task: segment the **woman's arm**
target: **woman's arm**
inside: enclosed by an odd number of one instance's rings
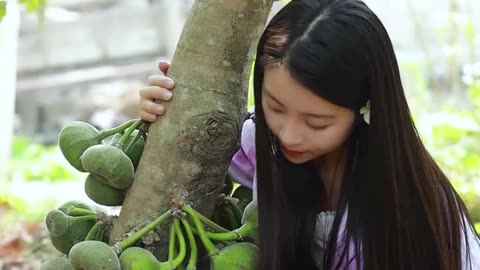
[[[468,252],[470,263],[468,263],[468,258],[467,256],[463,256],[462,261],[462,269],[467,270],[480,270],[480,239],[475,232],[473,228],[467,228],[467,236],[466,234],[469,249]],[[465,241],[462,241],[462,254],[467,254],[467,252],[465,252],[466,248]],[[463,238],[462,236],[462,240],[464,240]]]

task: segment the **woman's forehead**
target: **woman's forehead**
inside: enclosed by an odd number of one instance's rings
[[[263,84],[263,91],[271,98],[275,101],[280,103],[283,105],[302,112],[334,112],[338,106],[322,98],[312,90],[306,87],[294,79],[283,65],[280,65],[273,68],[266,69]]]

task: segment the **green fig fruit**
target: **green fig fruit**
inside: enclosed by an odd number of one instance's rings
[[[74,121],[65,125],[61,130],[59,136],[59,140],[58,144],[64,156],[69,163],[80,172],[86,172],[81,162],[80,158],[84,151],[90,147],[94,145],[100,144],[102,140],[97,129],[88,123],[80,121]]]
[[[56,257],[58,258],[53,258],[46,261],[41,265],[40,270],[73,270],[72,266],[71,266],[70,262],[67,258],[63,257]]]
[[[258,247],[252,243],[246,242],[241,242],[228,246],[221,250],[219,254],[212,258],[211,263],[210,270],[248,270],[255,269],[255,265],[258,252]]]
[[[58,210],[52,210],[47,213],[45,221],[46,225],[46,227],[50,235],[58,237],[62,235],[67,231],[71,224],[69,217],[64,213]]]
[[[51,242],[56,249],[64,254],[68,254],[72,246],[81,241],[84,241],[88,233],[96,222],[93,214],[97,213],[93,207],[83,202],[75,200],[71,200],[61,205],[57,210],[53,210],[48,213],[46,219],[46,226],[50,234]],[[77,214],[83,211],[86,213]]]
[[[65,233],[59,236],[50,235],[51,243],[56,249],[64,254],[68,254],[71,248],[76,244],[80,242],[84,241],[90,230],[94,225],[96,221],[94,220],[86,220],[84,221],[76,222],[70,225]]]
[[[241,221],[242,225],[247,223],[247,222],[258,226],[258,212],[257,201],[251,201],[245,208]]]
[[[72,247],[69,253],[69,257],[71,264],[75,270],[121,270],[120,262],[117,256],[112,247],[111,247],[105,243],[98,241],[85,241],[78,243]]]
[[[248,227],[248,229],[245,236],[246,237],[251,241],[256,244],[260,243],[259,242],[258,229],[258,214],[257,201],[254,200],[249,203],[245,208],[245,209],[243,213],[241,224],[242,222],[242,227]]]
[[[125,153],[130,159],[131,160],[135,170],[138,166],[141,157],[144,149],[145,141],[144,137],[142,136],[137,140],[133,146],[133,148],[127,152],[125,148],[132,142],[137,135],[139,131],[138,130],[134,130],[126,142],[124,146],[123,150]],[[122,134],[118,134],[114,135],[110,144],[111,145],[120,147],[119,143],[122,136]]]
[[[121,270],[157,270],[159,267],[159,262],[153,254],[146,250],[142,248],[138,247],[131,247],[124,250],[120,256]]]
[[[101,176],[90,173],[86,178],[84,186],[87,196],[95,202],[101,205],[110,206],[121,206],[124,200],[126,193],[126,189],[116,189],[104,183],[109,181],[105,179],[100,180]]]
[[[125,189],[130,185],[134,178],[134,170],[132,162],[126,154],[119,149],[113,146],[107,145],[94,145],[86,150],[81,157],[82,164],[86,171],[101,176],[100,180],[106,179],[106,184],[117,189]]]

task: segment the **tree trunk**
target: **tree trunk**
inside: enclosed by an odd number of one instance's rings
[[[228,166],[234,153],[239,147],[241,129],[246,112],[246,99],[251,65],[255,51],[255,45],[264,26],[272,5],[273,0],[197,0],[194,4],[179,41],[168,75],[175,79],[174,99],[166,105],[167,114],[149,127],[148,137],[135,179],[127,194],[119,217],[114,224],[112,239],[117,240],[134,228],[154,219],[173,205],[188,201],[193,203],[193,207],[209,217],[222,187]],[[166,257],[168,229],[164,226],[157,231],[160,240],[153,244],[155,256],[162,260]]]

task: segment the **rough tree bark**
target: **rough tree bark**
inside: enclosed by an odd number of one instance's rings
[[[127,194],[119,218],[115,221],[112,237],[114,241],[132,229],[154,219],[170,208],[173,202],[192,201],[195,208],[207,216],[211,214],[215,201],[223,186],[225,175],[232,156],[239,146],[241,128],[246,112],[246,102],[250,68],[259,36],[263,29],[274,0],[197,0],[194,4],[179,41],[168,75],[176,80],[174,99],[166,105],[167,114],[149,127],[149,137],[134,181]],[[167,245],[167,230],[165,226],[157,231],[160,241],[153,243],[156,258],[164,259]]]

